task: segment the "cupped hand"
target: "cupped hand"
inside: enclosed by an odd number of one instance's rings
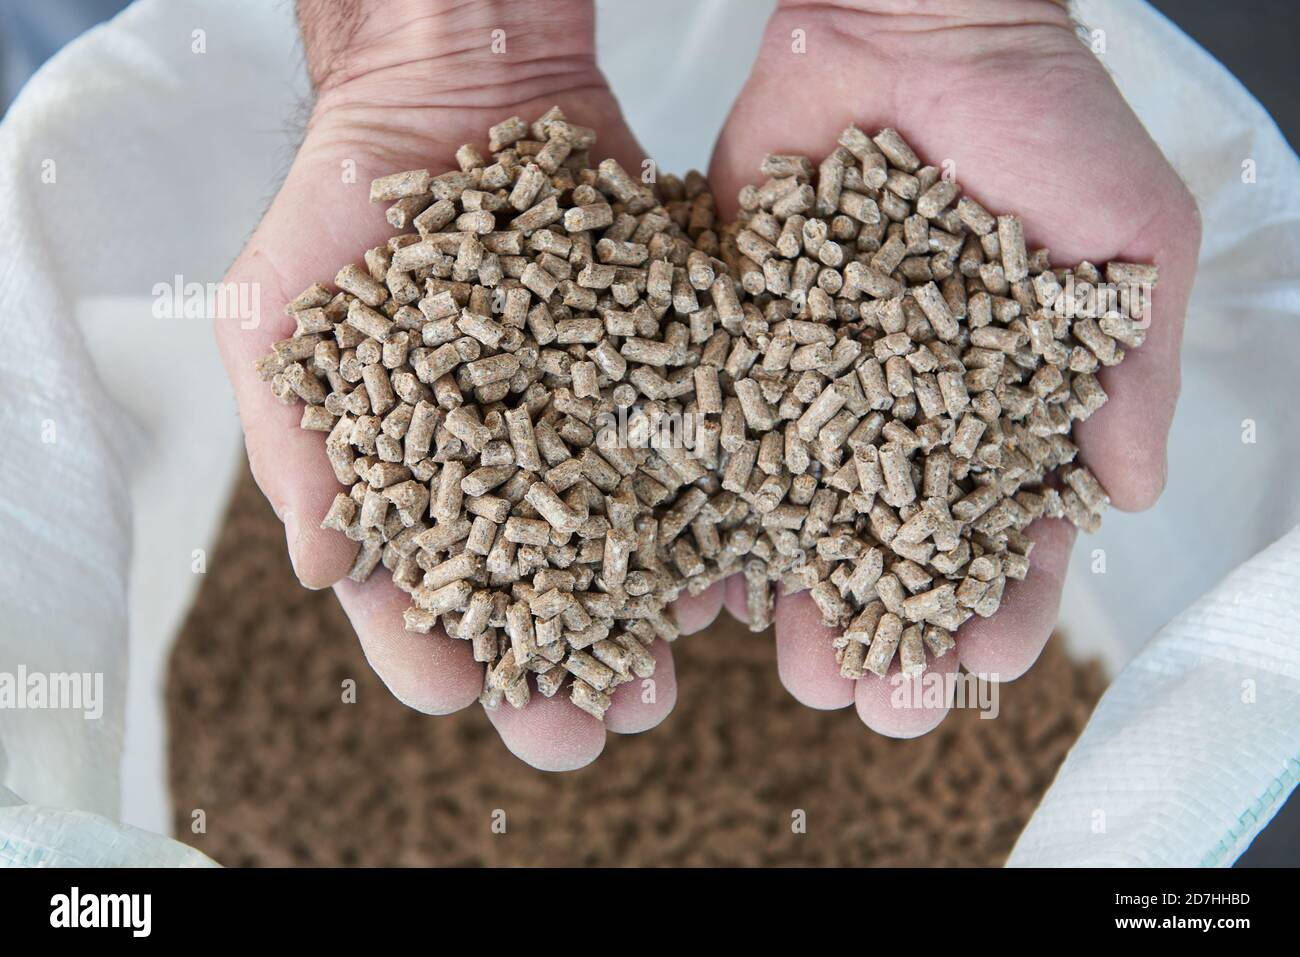
[[[359,637],[369,663],[401,702],[428,714],[452,713],[475,703],[483,686],[483,665],[474,661],[469,643],[448,638],[439,627],[429,636],[406,632],[402,617],[410,598],[381,573],[360,584],[347,578],[358,544],[319,526],[339,488],[326,461],[323,433],[299,430],[300,407],[280,404],[254,370],[254,362],[295,329],[282,306],[305,288],[329,277],[396,232],[385,220],[383,207],[368,202],[369,181],[376,176],[413,168],[455,169],[454,151],[464,142],[486,146],[486,128],[515,113],[531,121],[555,104],[573,121],[597,129],[596,157],[615,156],[626,168],[639,169],[643,155],[594,61],[594,16],[590,0],[571,0],[529,5],[361,0],[351,3],[302,2],[299,10],[316,99],[301,146],[277,196],[225,279],[259,289],[260,322],[217,321],[217,341],[234,387],[253,475],[286,527],[289,551],[298,579],[311,589],[333,586]],[[505,706],[488,712],[507,746],[524,761],[543,769],[573,769],[593,761],[603,748],[606,730],[628,734],[653,727],[670,712],[676,696],[671,652],[665,642],[656,642],[656,696],[644,703],[633,683],[619,687],[603,724],[563,699],[535,696],[522,711]],[[720,586],[701,596],[680,601],[674,611],[687,634],[712,620],[721,604]]]
[[[767,152],[803,153],[817,160],[834,149],[840,132],[852,123],[868,131],[895,127],[926,163],[951,164],[960,187],[993,213],[1016,213],[1022,218],[1029,247],[1049,246],[1054,265],[1120,260],[1157,263],[1160,273],[1146,342],[1099,376],[1110,401],[1073,433],[1082,459],[1102,481],[1116,507],[1136,511],[1153,505],[1166,483],[1166,442],[1179,386],[1179,357],[1183,320],[1199,250],[1200,224],[1195,202],[1111,81],[1103,63],[1080,42],[1064,5],[1050,0],[850,0],[826,3],[783,0],[769,23],[756,64],[716,144],[710,175],[724,219],[734,215],[738,188],[759,181],[758,166]],[[997,615],[972,619],[958,631],[955,649],[929,665],[932,672],[967,671],[1003,680],[1019,677],[1037,659],[1055,623],[1074,531],[1065,521],[1046,519],[1031,524],[1027,534],[1036,542],[1028,578],[1009,583]],[[828,630],[805,592],[778,599],[774,614],[779,671],[788,691],[808,706],[829,709],[855,704],[864,723],[882,734],[904,737],[925,733],[941,722],[949,707],[895,707],[891,680],[870,675],[856,682],[840,677]],[[743,581],[727,582],[726,608],[746,619]]]

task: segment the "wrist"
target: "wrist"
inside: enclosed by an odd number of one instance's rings
[[[317,111],[344,105],[379,107],[499,107],[585,83],[599,76],[595,63],[593,0],[547,0],[524,3],[490,0],[298,0],[298,14],[307,64],[317,99]]]

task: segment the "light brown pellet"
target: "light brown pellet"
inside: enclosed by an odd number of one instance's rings
[[[572,686],[571,695],[571,701],[575,705],[598,719],[602,719],[612,703],[611,698],[606,694],[596,689],[588,683],[580,679],[575,679]]]
[[[370,202],[386,202],[428,193],[432,177],[427,169],[419,169],[389,175],[373,180],[370,187]]]

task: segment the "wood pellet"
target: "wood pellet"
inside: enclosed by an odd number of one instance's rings
[[[483,704],[520,706],[568,687],[573,704],[602,719],[618,686],[654,675],[653,642],[677,638],[669,602],[741,574],[751,629],[771,624],[774,593],[808,592],[826,624],[841,631],[833,643],[843,676],[917,674],[953,648],[965,620],[996,613],[1007,582],[1030,574],[1029,523],[1048,515],[1094,530],[1109,499],[1070,441],[1071,428],[1107,400],[1096,373],[1142,343],[1144,329],[1121,311],[1155,285],[1156,267],[1129,263],[1052,268],[1047,250],[1027,250],[1020,220],[990,212],[921,160],[897,131],[846,130],[828,158],[770,154],[760,168],[767,181],[741,190],[737,222],[718,225],[708,184],[697,172],[643,184],[610,158],[591,165],[595,134],[552,109],[532,123],[513,116],[488,131],[488,154],[467,143],[453,171],[408,170],[374,180],[370,194],[399,233],[286,305],[298,328],[257,364],[279,399],[304,403],[301,427],[325,433],[326,463],[342,487],[322,524],[360,543],[350,577],[362,582],[381,565],[411,598],[406,628],[468,641],[485,669]],[[605,426],[621,413],[627,421],[688,421],[693,442],[625,442]]]

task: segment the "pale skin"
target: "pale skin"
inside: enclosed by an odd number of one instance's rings
[[[1160,283],[1147,344],[1100,377],[1112,400],[1075,433],[1084,458],[1123,510],[1147,508],[1165,483],[1165,444],[1178,389],[1182,322],[1200,241],[1195,203],[1090,52],[1075,39],[1064,9],[1049,0],[909,3],[846,1],[841,4],[782,3],[770,22],[756,65],[716,144],[710,174],[723,216],[731,216],[738,187],[758,179],[757,166],[768,150],[823,156],[850,121],[868,130],[893,125],[931,162],[953,159],[958,181],[990,210],[1020,213],[1030,245],[1049,245],[1056,263],[1119,258],[1160,264]],[[432,715],[474,706],[483,678],[466,641],[407,633],[401,619],[409,599],[379,572],[361,586],[345,578],[357,546],[318,525],[339,487],[325,463],[322,435],[298,430],[299,407],[281,405],[253,372],[252,362],[293,330],[282,303],[392,234],[379,206],[368,203],[367,183],[376,176],[408,168],[452,169],[455,148],[470,141],[485,149],[486,127],[514,113],[531,120],[553,104],[600,134],[595,158],[612,155],[631,171],[645,158],[594,61],[594,13],[588,0],[533,3],[356,0],[356,3],[300,3],[308,61],[319,92],[306,135],[285,183],[226,279],[261,284],[262,321],[255,330],[219,321],[216,336],[235,390],[254,476],[283,522],[296,574],[307,588],[334,587],[371,665],[401,702]],[[565,693],[487,712],[508,748],[534,767],[560,771],[584,766],[600,755],[607,733],[634,733],[654,727],[670,713],[677,693],[670,647],[657,641],[654,701],[645,701],[638,681],[620,687],[603,724],[570,704]],[[970,621],[959,633],[957,648],[930,667],[1018,677],[1038,658],[1054,624],[1074,532],[1062,522],[1042,521],[1029,530],[1037,542],[1029,578],[1011,585],[997,616]],[[948,709],[893,708],[888,681],[840,679],[827,630],[806,595],[778,599],[775,614],[778,669],[787,690],[809,707],[832,709],[855,704],[862,721],[879,733],[907,738],[933,729]],[[743,588],[736,578],[673,606],[685,635],[707,627],[724,607],[744,620]],[[491,53],[491,31],[506,29],[506,53]],[[805,30],[808,54],[790,50],[795,29]]]

